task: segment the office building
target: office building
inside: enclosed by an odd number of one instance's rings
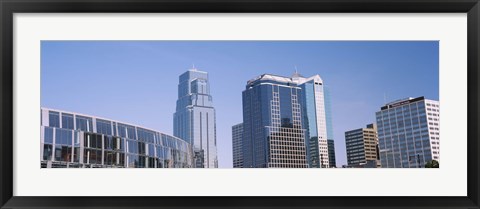
[[[333,139],[329,139],[327,140],[328,146],[329,163],[329,167],[332,168],[336,168],[336,163],[335,150],[334,141]]]
[[[322,78],[318,75],[306,78],[296,72],[290,77],[286,77],[268,74],[264,74],[247,82],[246,90],[243,91],[243,110],[244,126],[243,145],[244,167],[291,167],[302,168],[306,167],[319,168],[328,168],[330,164],[327,139],[328,132],[327,123],[332,121],[328,117],[329,112],[325,105],[325,97]]]
[[[215,110],[212,104],[212,97],[210,94],[210,86],[207,72],[202,71],[195,69],[191,69],[179,76],[178,95],[178,99],[176,105],[176,111],[174,114],[174,136],[178,137],[192,144],[194,150],[195,162],[195,168],[217,168],[218,166],[215,114]]]
[[[41,139],[40,153],[41,159],[40,164],[42,168],[188,168],[193,167],[193,153],[191,145],[183,140],[160,132],[142,127],[121,122],[87,115],[45,108],[41,108]]]
[[[336,169],[336,161],[334,144],[333,125],[332,119],[331,100],[330,91],[328,87],[329,86],[324,86],[325,108],[325,116],[326,120],[327,136],[328,151],[329,161],[329,167],[335,167]]]
[[[331,116],[329,94],[325,90],[323,81],[319,75],[316,75],[306,78],[296,72],[292,76],[291,80],[303,90],[300,99],[303,113],[302,115],[304,128],[306,129],[306,133],[307,159],[310,168],[328,168],[330,164],[328,148],[328,142],[329,136],[333,141],[333,133],[331,121]]]
[[[382,107],[380,111],[376,112],[376,118],[378,129],[379,147],[381,166],[385,168],[423,168],[428,161],[435,160],[440,161],[439,139],[440,133],[439,127],[440,121],[439,101],[425,99],[424,97],[418,97],[416,98],[408,98],[399,100],[389,103]]]
[[[378,167],[376,166],[378,159],[378,139],[376,125],[374,124],[368,124],[365,128],[361,128],[345,132],[345,140],[346,146],[347,160],[348,166],[352,167],[356,167],[368,164],[369,165],[373,164],[373,167]]]
[[[305,130],[303,127],[300,101],[302,89],[290,78],[266,74],[264,74],[256,78],[248,81],[245,89],[242,94],[243,100],[243,126],[244,130],[243,139],[243,164],[245,168],[255,167],[258,168],[308,168],[306,152],[305,137]]]
[[[243,124],[241,123],[236,125],[232,126],[232,144],[233,164],[233,168],[242,168],[243,166],[243,157],[242,144],[243,128]]]

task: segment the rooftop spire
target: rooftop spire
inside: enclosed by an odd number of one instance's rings
[[[292,78],[304,77],[302,75],[298,73],[298,70],[296,65],[293,67],[295,68],[295,72],[292,76]]]
[[[193,63],[192,63],[192,70],[198,70],[195,68],[195,64]]]

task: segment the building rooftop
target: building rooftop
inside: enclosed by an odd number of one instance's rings
[[[74,115],[91,118],[93,119],[93,118],[106,121],[115,122],[119,124],[121,124],[131,126],[142,129],[170,136],[179,140],[184,141],[183,139],[173,136],[173,134],[169,134],[153,129],[150,128],[137,125],[116,120],[114,120],[106,118],[96,116],[80,113],[67,111],[55,109],[43,107],[41,107],[41,110],[51,111],[64,113]]]
[[[424,96],[420,96],[422,97],[415,97],[417,98],[410,97],[393,101],[393,102],[388,103],[382,107],[381,106],[381,110],[383,110],[400,106],[408,104],[419,101],[424,100],[425,100]]]
[[[251,85],[253,83],[257,81],[273,81],[283,83],[287,83],[285,84],[291,83],[299,85],[311,80],[315,80],[317,82],[323,82],[321,78],[318,74],[310,77],[306,78],[300,74],[296,71],[295,72],[291,77],[288,77],[271,74],[263,74],[247,81],[247,85]]]

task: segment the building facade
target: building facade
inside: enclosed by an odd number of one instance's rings
[[[213,106],[208,76],[207,72],[191,69],[179,76],[178,97],[176,105],[176,111],[174,114],[174,136],[178,137],[193,145],[195,160],[195,168],[218,168],[217,150],[215,110]]]
[[[243,130],[243,123],[242,123],[232,126],[232,144],[233,164],[233,168],[243,168],[243,152],[242,148]]]
[[[296,84],[302,89],[303,93],[301,97],[301,102],[303,114],[303,124],[306,130],[306,140],[308,163],[310,168],[328,168],[330,164],[328,148],[328,142],[329,136],[333,141],[333,130],[331,122],[331,113],[329,103],[330,101],[327,93],[325,90],[323,81],[319,75],[311,76],[313,77],[306,78],[296,72],[293,75],[291,79]]]
[[[329,136],[333,141],[333,135],[330,110],[326,103],[329,102],[323,86],[323,81],[318,74],[307,79],[296,72],[290,77],[286,77],[268,74],[264,74],[247,82],[246,90],[243,91],[243,115],[244,121],[243,150],[245,167],[297,167],[328,168],[332,163],[329,159],[328,140]],[[303,165],[303,156],[304,155],[307,165]],[[334,150],[330,153],[334,155]]]
[[[348,166],[353,167],[372,163],[376,165],[379,157],[378,152],[378,142],[377,129],[375,124],[368,124],[366,127],[345,132],[345,140],[346,146],[347,160]]]
[[[183,140],[157,131],[117,121],[75,113],[44,108],[41,108],[41,145],[40,152],[42,168],[189,168],[193,167],[193,153],[191,145]]]
[[[418,97],[416,98],[407,98],[389,103],[382,107],[380,111],[376,112],[376,118],[378,129],[380,156],[382,167],[389,168],[423,168],[428,161],[435,160],[440,161],[440,132],[439,128],[440,124],[440,116],[439,101],[425,99],[424,97]]]
[[[244,129],[242,145],[243,145],[243,164],[245,168],[308,168],[305,140],[305,130],[303,126],[300,98],[302,97],[302,89],[289,78],[265,74],[248,81],[246,88],[242,93],[243,101],[243,125]]]
[[[328,87],[324,85],[325,101],[325,116],[326,120],[327,136],[328,150],[329,162],[329,166],[330,168],[335,167],[336,169],[336,158],[334,145],[333,124],[332,118],[331,101],[330,91]]]
[[[333,139],[329,139],[327,140],[328,144],[328,148],[329,162],[329,167],[332,168],[336,168],[336,164],[335,149],[334,141]]]

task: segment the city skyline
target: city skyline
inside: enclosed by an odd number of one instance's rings
[[[241,90],[248,80],[262,73],[271,73],[283,75],[292,75],[296,64],[299,72],[307,76],[318,74],[328,83],[332,97],[332,113],[337,167],[346,164],[343,132],[374,121],[376,111],[387,102],[406,97],[425,96],[430,99],[438,100],[438,42],[262,42],[214,42],[177,41],[151,42],[100,42],[42,41],[42,106],[100,116],[137,124],[167,133],[173,134],[172,126],[176,95],[176,84],[171,85],[193,62],[201,70],[208,71],[211,78],[212,93],[217,111],[217,138],[219,145],[219,167],[231,167],[232,160],[231,145],[231,126],[242,122],[241,113]],[[81,95],[81,100],[68,94]],[[383,91],[374,90],[381,85]],[[357,109],[353,115],[349,108]],[[111,107],[103,103],[116,104]],[[372,85],[373,81],[377,81],[377,86]],[[126,85],[115,85],[122,82]],[[128,112],[123,115],[118,112]]]

